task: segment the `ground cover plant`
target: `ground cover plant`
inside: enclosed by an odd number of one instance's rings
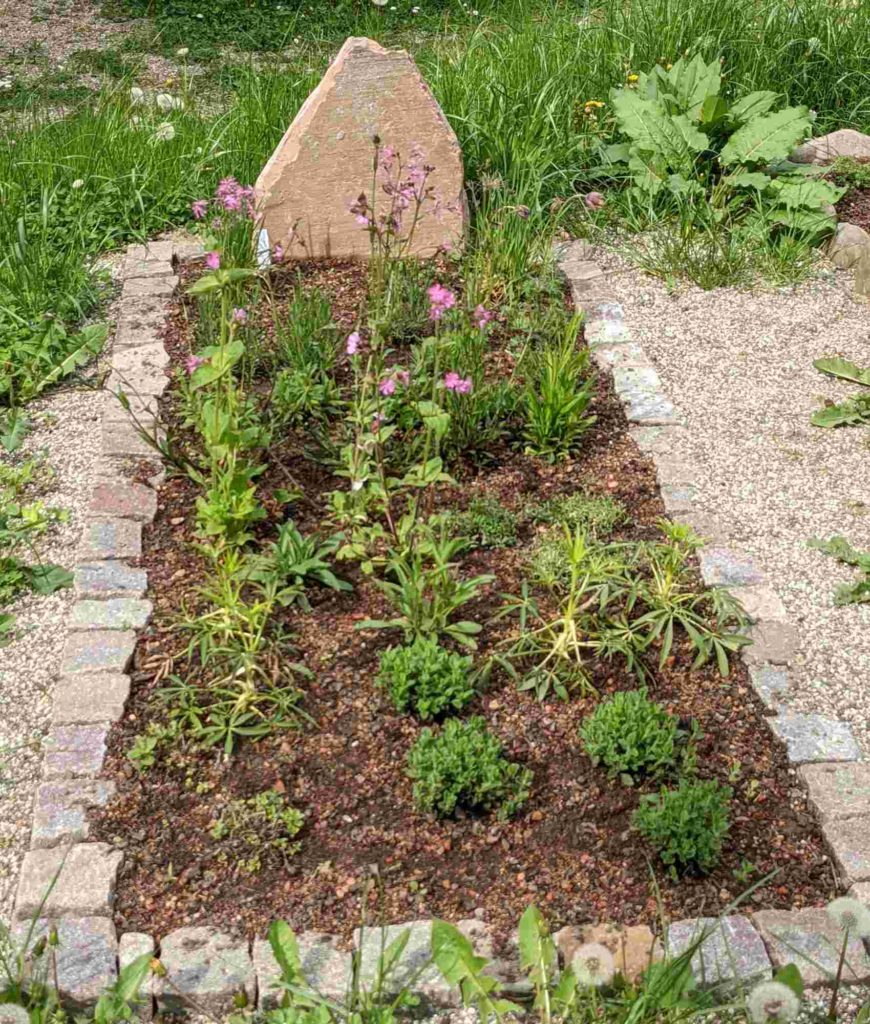
[[[828,402],[811,416],[811,421],[814,425],[827,428],[861,425],[870,423],[870,368],[863,369],[851,361],[837,357],[814,360],[814,365],[819,371],[834,378],[858,385],[866,389],[839,403]]]

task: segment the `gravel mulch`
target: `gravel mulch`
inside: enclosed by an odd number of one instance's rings
[[[810,424],[811,413],[826,399],[840,401],[857,389],[822,375],[812,367],[815,358],[838,355],[865,365],[870,364],[870,309],[851,298],[852,274],[824,269],[801,286],[753,290],[721,289],[707,292],[691,287],[669,293],[661,282],[632,271],[615,275],[614,298],[625,304],[627,324],[661,375],[667,395],[687,414],[688,428],[682,455],[698,467],[699,508],[721,520],[733,544],[752,553],[785,603],[789,618],[800,630],[802,644],[786,703],[797,712],[814,712],[848,721],[870,757],[870,604],[835,607],[832,597],[838,584],[854,580],[852,570],[806,545],[811,538],[843,534],[859,549],[870,550],[870,452],[865,428],[819,429]],[[626,269],[616,256],[602,254],[602,263]]]

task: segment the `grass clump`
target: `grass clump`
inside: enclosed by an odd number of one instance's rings
[[[676,766],[679,757],[681,732],[678,721],[659,704],[649,699],[644,689],[617,693],[611,698],[601,703],[579,730],[585,750],[595,765],[602,764],[614,775],[620,774],[631,778],[642,775],[656,775]]]
[[[532,771],[506,759],[497,738],[488,732],[483,717],[474,717],[466,721],[449,719],[439,733],[425,728],[408,756],[408,773],[414,784],[413,792],[416,806],[422,811],[444,817],[451,816],[459,806],[474,811],[496,811],[499,819],[503,820],[515,814],[527,800],[533,776]]]
[[[229,802],[211,828],[211,837],[221,844],[223,856],[233,859],[241,871],[247,874],[255,874],[261,869],[264,855],[277,855],[285,859],[298,852],[301,844],[293,840],[303,826],[304,815],[289,804],[283,795],[274,790],[266,790],[250,798],[238,799]]]
[[[628,518],[625,507],[618,501],[608,496],[591,495],[581,491],[569,495],[555,497],[527,509],[527,516],[532,522],[567,526],[572,532],[578,529],[584,533],[598,537],[605,537]]]
[[[472,499],[466,511],[452,514],[451,523],[456,534],[468,538],[480,546],[493,548],[514,546],[517,542],[517,535],[520,519],[516,513],[506,508],[496,498],[486,497]]]
[[[656,849],[663,862],[675,877],[680,870],[693,869],[705,872],[715,867],[719,860],[723,841],[730,828],[729,809],[731,790],[714,780],[706,781],[684,778],[675,789],[662,788],[658,794],[648,794],[642,797],[633,819],[634,826]]]
[[[411,709],[424,721],[451,711],[461,710],[474,696],[475,691],[469,680],[473,658],[447,651],[433,639],[419,638],[409,645],[389,648],[381,654],[377,684],[388,691],[397,710],[403,712]]]

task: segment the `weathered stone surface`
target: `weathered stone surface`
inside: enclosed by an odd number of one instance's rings
[[[680,445],[686,439],[686,427],[673,425],[657,426],[630,425],[628,431],[630,436],[642,452],[654,456],[657,466],[659,461],[666,462],[672,459],[675,464],[682,461],[677,453]],[[668,482],[688,482],[674,480]]]
[[[805,765],[799,771],[807,787],[810,800],[821,822],[866,816],[870,818],[870,764],[861,762],[835,764],[827,763]]]
[[[693,485],[698,479],[700,474],[697,466],[686,459],[674,454],[657,454],[654,459],[658,479],[661,486],[681,486]],[[673,428],[657,428],[662,430],[675,429]]]
[[[834,820],[824,823],[822,830],[835,862],[841,874],[849,883],[862,882],[870,882],[870,816],[843,820]]]
[[[202,241],[195,237],[190,237],[186,239],[175,239],[173,242],[173,262],[194,259],[204,256],[205,250]]]
[[[142,372],[148,370],[163,370],[168,366],[170,361],[169,356],[162,342],[155,341],[150,344],[128,349],[114,354],[112,360],[112,366],[113,370],[126,375]]]
[[[634,342],[627,342],[622,344],[606,345],[600,344],[591,348],[592,357],[601,370],[614,370],[618,368],[643,368],[651,366],[642,348]]]
[[[636,981],[651,964],[662,960],[663,952],[660,942],[646,925],[622,927],[611,924],[602,925],[568,926],[555,933],[553,937],[562,959],[563,966],[569,966],[579,946],[589,943],[597,943],[603,945],[613,954],[617,971],[630,981]]]
[[[106,381],[106,387],[114,393],[121,392],[129,397],[136,396],[160,397],[171,382],[165,369],[149,366],[138,370],[124,371],[113,368]]]
[[[151,428],[159,413],[158,402],[154,396],[143,396],[126,393],[126,397],[129,407],[122,403],[116,392],[107,393],[107,400],[103,410],[103,418],[108,421],[125,423],[134,420],[142,424],[147,429]]]
[[[156,295],[143,296],[128,296],[120,306],[115,335],[112,345],[114,353],[143,344],[153,344],[166,321],[167,297]]]
[[[870,159],[870,137],[853,129],[841,129],[808,141],[793,151],[790,158],[793,162],[804,163],[825,164],[833,161],[838,157],[852,157],[858,159]]]
[[[870,296],[870,253],[865,253],[859,260],[854,268],[854,291],[857,296],[867,297]]]
[[[361,193],[372,190],[373,136],[378,135],[382,146],[397,151],[406,169],[419,151],[423,164],[434,167],[426,182],[439,202],[424,204],[409,250],[417,255],[431,255],[442,245],[457,246],[464,233],[467,215],[459,141],[406,51],[387,50],[368,38],[348,38],[321,81],[299,112],[255,183],[263,222],[272,244],[279,242],[294,256],[369,256],[370,236],[348,209]],[[386,170],[378,169],[378,189],[389,181]],[[413,214],[411,209],[405,215],[402,231],[407,234]],[[382,213],[386,211],[384,193],[374,198]]]
[[[81,842],[89,836],[88,810],[105,806],[115,793],[115,783],[105,780],[77,779],[65,781],[42,783],[38,788],[35,796],[31,837],[31,847],[35,849],[48,848],[64,843]]]
[[[784,621],[758,621],[747,632],[753,644],[743,650],[742,655],[746,664],[759,664],[768,663],[776,665],[786,665],[791,661],[799,650],[800,638],[796,627]]]
[[[58,942],[56,957],[58,992],[64,1008],[73,1013],[85,1013],[92,1010],[98,999],[117,978],[116,962],[118,947],[114,925],[108,917],[70,916],[55,922],[42,919],[36,922],[31,936],[30,949],[54,926],[57,931]],[[20,946],[26,941],[31,922],[20,922],[14,929],[14,939]]]
[[[827,252],[830,259],[838,268],[845,269],[853,267],[870,248],[870,235],[862,228],[857,225],[845,222],[841,222],[837,224],[835,233],[828,243]]]
[[[375,982],[378,959],[383,951],[406,929],[410,930],[408,942],[397,964],[384,985],[389,993],[396,994],[413,979],[414,990],[430,1009],[459,1006],[459,993],[446,982],[437,967],[431,964],[421,972],[421,967],[431,960],[431,920],[419,920],[402,924],[366,929],[361,938],[359,929],[354,930],[354,942],[361,954],[360,976],[363,986],[370,990]]]
[[[620,396],[626,407],[626,416],[630,423],[648,425],[679,425],[683,423],[684,418],[682,414],[664,395],[639,390],[634,392],[626,392]]]
[[[125,673],[101,673],[60,676],[55,688],[52,721],[56,726],[101,723],[118,721],[122,717],[130,689],[130,679]]]
[[[132,420],[118,421],[103,419],[101,446],[103,455],[111,457],[121,455],[138,456],[151,456],[155,455],[155,449],[149,440],[143,437],[139,429]],[[153,419],[147,423],[141,423],[142,428],[150,432],[154,429]],[[161,440],[164,436],[162,431],[157,431],[156,440]]]
[[[154,957],[156,950],[155,942],[152,936],[144,933],[132,932],[122,934],[118,943],[118,961],[119,973],[142,956],[147,955]],[[135,1003],[136,1015],[140,1021],[148,1022],[152,1020],[154,1011],[154,976],[149,974],[140,988],[138,998]]]
[[[660,493],[666,512],[672,515],[677,515],[691,511],[694,507],[695,500],[698,492],[696,487],[690,484],[661,484]]]
[[[97,519],[89,522],[86,526],[78,553],[79,562],[89,562],[104,559],[138,559],[142,553],[142,524],[129,519]]]
[[[123,273],[125,277],[133,275],[128,274],[126,268],[131,262],[135,263],[141,261],[164,263],[164,272],[169,272],[171,261],[175,252],[176,242],[170,238],[161,240],[150,240],[141,244],[135,244],[128,247],[125,254],[124,269]]]
[[[160,944],[160,960],[168,975],[168,979],[156,978],[155,991],[158,1009],[176,1013],[189,1008],[183,998],[188,996],[210,1014],[219,1017],[232,1012],[234,996],[244,991],[250,1006],[254,1003],[256,992],[256,980],[246,940],[234,938],[211,927],[182,927],[163,938]]]
[[[729,988],[762,980],[770,976],[771,964],[761,937],[748,919],[737,914],[719,919],[701,918],[681,921],[669,926],[667,939],[668,953],[678,955],[688,949],[701,935],[707,935],[692,959],[692,970],[697,982],[704,988]]]
[[[136,636],[132,630],[94,630],[83,632],[74,632],[68,636],[62,657],[61,674],[66,675],[81,673],[114,672],[124,673],[131,659],[135,648]]]
[[[761,935],[775,970],[793,962],[799,969],[805,986],[810,988],[831,984],[835,976],[844,936],[824,910],[806,909],[789,911],[768,910],[753,914],[753,921]],[[843,981],[846,985],[870,981],[870,961],[860,939],[854,938],[848,942]]]
[[[114,560],[105,560],[79,564],[75,571],[75,590],[77,598],[141,598],[147,590],[147,572],[143,569],[132,567],[122,561]]]
[[[106,751],[106,744],[109,727],[107,723],[97,725],[59,726],[52,728],[45,740],[44,748],[43,769],[44,777],[48,780],[89,777],[97,776],[101,771]]]
[[[749,673],[753,686],[759,696],[768,708],[775,711],[780,703],[779,697],[788,691],[789,683],[788,672],[784,667],[765,664],[750,666]]]
[[[112,598],[104,601],[90,600],[76,601],[71,610],[69,624],[70,630],[115,629],[140,629],[146,625],[152,612],[152,605],[150,601],[128,598]]]
[[[19,920],[37,916],[54,919],[69,915],[76,917],[109,917],[114,898],[116,876],[123,859],[123,853],[104,843],[80,843],[69,846],[32,850],[25,855],[20,875],[15,905],[15,917]]]
[[[681,514],[677,517],[679,522],[688,526],[709,546],[719,548],[726,547],[731,538],[727,527],[722,521],[711,514],[696,510],[692,510]]]
[[[99,480],[93,488],[90,506],[91,515],[102,518],[126,518],[141,522],[151,522],[156,514],[157,500],[154,490],[148,486],[121,478]]]
[[[606,319],[602,318],[589,320],[584,326],[584,336],[590,349],[594,350],[600,347],[614,347],[631,344],[631,334],[625,323],[620,319]]]
[[[303,975],[311,988],[325,998],[336,1001],[342,1001],[349,988],[352,972],[351,955],[338,949],[335,936],[317,932],[306,932],[297,936],[298,946]],[[253,944],[253,964],[257,979],[258,999],[258,1009],[263,1010],[275,1008],[281,998],[283,992],[276,986],[282,977],[268,941],[259,939]]]
[[[637,367],[626,366],[615,369],[613,373],[614,386],[617,393],[621,396],[625,394],[631,395],[637,392],[657,393],[661,391],[661,381],[653,366]]]
[[[702,577],[708,586],[746,586],[764,583],[764,575],[748,555],[721,547],[706,547],[700,551],[699,558]]]
[[[0,1004],[0,1024],[31,1024],[31,1020],[29,1011],[25,1007],[12,1004]]]
[[[138,277],[125,280],[122,289],[122,302],[134,297],[149,296],[170,296],[174,291],[178,283],[178,277],[170,272],[148,277]]]
[[[740,602],[750,621],[754,623],[762,620],[766,621],[785,622],[787,615],[786,610],[778,594],[771,587],[764,585],[736,587],[729,588],[732,595]]]
[[[786,742],[789,760],[795,764],[804,764],[813,762],[854,761],[860,757],[860,751],[848,723],[813,714],[802,714],[781,710],[776,716],[768,720],[777,735]]]

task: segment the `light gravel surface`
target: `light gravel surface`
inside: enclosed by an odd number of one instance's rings
[[[24,595],[10,609],[16,618],[17,636],[11,644],[0,648],[0,870],[0,920],[8,920],[21,861],[29,843],[33,797],[41,766],[41,744],[51,716],[53,680],[58,670],[65,637],[65,617],[74,596],[71,587],[49,596]],[[89,487],[100,440],[99,420],[104,396],[99,391],[67,391],[33,402],[28,411],[36,425],[14,461],[42,452],[56,474],[49,490],[40,496],[45,504],[68,510],[69,518],[40,540],[39,551],[42,558],[72,569],[89,496]],[[0,456],[7,463],[11,459],[4,451]]]
[[[821,375],[812,365],[815,358],[838,355],[870,367],[870,308],[851,298],[851,273],[822,267],[811,280],[797,287],[702,290],[688,286],[670,294],[660,281],[626,269],[618,256],[599,253],[599,262],[614,269],[613,297],[624,304],[627,325],[657,369],[667,395],[688,416],[684,450],[679,453],[697,467],[698,507],[724,524],[730,542],[755,556],[801,634],[801,647],[786,703],[796,711],[813,712],[848,721],[867,757],[870,753],[870,604],[835,607],[832,598],[837,584],[854,580],[854,570],[806,546],[809,538],[844,534],[858,549],[870,549],[870,431],[862,427],[825,430],[810,425],[810,416],[823,399],[840,400],[856,392],[854,387]]]

